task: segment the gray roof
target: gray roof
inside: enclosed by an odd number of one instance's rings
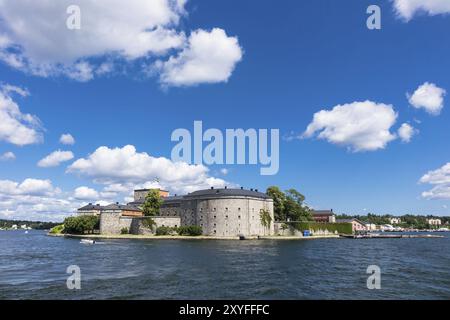
[[[104,207],[103,206],[103,210],[122,210],[133,211],[137,211],[141,212],[142,210],[135,206],[131,205],[124,205],[116,203],[108,205]]]
[[[267,199],[271,198],[267,194],[256,191],[241,189],[232,189],[224,188],[222,189],[208,189],[196,191],[188,194],[188,195],[184,196],[188,198],[195,197],[227,197],[234,196],[249,197]]]
[[[334,215],[333,211],[331,210],[312,210],[312,215],[330,215],[328,216]]]
[[[181,201],[183,198],[183,196],[167,196],[169,197],[164,197],[162,198],[164,202],[177,201]]]
[[[89,204],[78,209],[76,210],[102,210],[104,207],[98,204],[94,204],[90,203]]]

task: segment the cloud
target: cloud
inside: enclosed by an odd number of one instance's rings
[[[164,54],[171,49],[181,47],[185,39],[184,34],[174,30],[184,12],[185,1],[167,0],[128,0],[125,11],[122,0],[80,0],[75,3],[81,10],[81,29],[73,30],[66,27],[66,21],[70,16],[67,12],[67,8],[74,3],[70,0],[48,1],[26,1],[4,0],[0,2],[0,14],[1,28],[4,32],[0,39],[0,58],[10,65],[39,76],[65,75],[81,81],[87,81],[93,77],[93,72],[102,64],[88,64],[86,59],[109,55],[128,60],[154,55]]]
[[[69,151],[64,151],[58,150],[53,152],[38,162],[38,166],[41,167],[47,168],[48,167],[53,167],[57,166],[63,162],[68,161],[74,158],[73,152]]]
[[[93,179],[93,182],[116,188],[123,188],[131,192],[134,187],[154,185],[156,180],[160,182],[156,183],[161,187],[176,193],[185,193],[212,186],[217,187],[222,187],[228,184],[224,180],[212,177],[208,173],[208,168],[202,165],[192,165],[182,162],[174,162],[169,159],[162,157],[153,157],[144,152],[137,152],[135,147],[130,144],[121,148],[111,148],[104,146],[100,147],[86,158],[82,158],[77,160],[67,168],[67,172],[81,175]],[[107,193],[115,190],[105,190]]]
[[[220,171],[222,175],[227,175],[229,172],[229,170],[225,168],[222,168]]]
[[[397,137],[389,131],[396,121],[397,115],[392,106],[380,103],[369,101],[365,101],[335,106],[332,110],[322,110],[314,114],[313,120],[308,126],[305,132],[303,133],[302,138],[310,138],[318,133],[317,137],[337,145],[344,146],[355,152],[366,151],[373,151],[385,148],[388,143]]]
[[[392,0],[394,4],[395,11],[400,17],[407,21],[411,20],[416,14],[422,12],[432,16],[440,14],[446,14],[450,13],[450,2],[447,0]]]
[[[72,201],[68,200],[65,194],[58,188],[53,186],[51,180],[45,180],[28,178],[23,181],[19,182],[8,180],[0,180],[0,217],[11,219],[42,220],[40,221],[60,221],[65,217],[69,215],[73,215],[76,209],[83,204],[78,201]]]
[[[74,198],[78,200],[98,200],[99,198],[99,193],[95,190],[91,188],[84,186],[83,186],[75,189],[74,194]]]
[[[3,141],[20,146],[39,143],[43,140],[41,122],[36,116],[22,113],[20,110],[19,105],[11,98],[11,93],[15,93],[24,96],[28,95],[28,91],[15,86],[5,85],[0,89],[0,141]]]
[[[432,83],[426,82],[417,88],[415,92],[411,96],[408,92],[407,95],[410,104],[417,109],[422,108],[432,115],[439,115],[443,107],[444,99],[445,94],[446,96],[446,90],[438,87]]]
[[[60,190],[53,187],[51,180],[45,180],[29,178],[20,183],[9,180],[0,180],[0,193],[7,195],[22,195],[45,196],[50,196],[60,192]]]
[[[398,130],[398,134],[402,141],[406,143],[408,143],[411,141],[413,134],[414,136],[417,132],[417,130],[413,127],[407,123],[403,123],[399,129]]]
[[[0,161],[11,161],[16,159],[16,157],[14,153],[12,152],[5,152],[4,154],[0,155]]]
[[[163,85],[172,86],[189,86],[196,85],[200,83],[212,83],[227,82],[233,71],[236,65],[242,59],[242,50],[236,37],[229,37],[221,28],[215,28],[210,31],[198,30],[192,32],[184,49],[176,56],[172,56],[169,60],[164,62],[160,61],[155,67],[160,70],[160,80]]]
[[[450,199],[450,162],[440,168],[429,172],[422,176],[418,183],[426,183],[435,186],[430,190],[422,193],[422,197],[429,199]]]
[[[62,134],[59,140],[60,143],[66,145],[73,145],[75,144],[75,140],[73,136],[72,135],[67,133],[68,134]]]
[[[187,38],[184,31],[178,29],[182,17],[187,15],[185,8],[186,0],[128,0],[125,11],[122,0],[80,0],[76,2],[81,12],[80,29],[70,29],[66,27],[66,22],[70,16],[67,12],[67,8],[75,3],[70,0],[48,1],[29,1],[1,0],[0,6],[0,59],[11,67],[36,76],[47,77],[64,76],[77,81],[84,82],[114,72],[119,64],[125,67],[137,62],[146,65],[145,69],[160,70],[160,82],[167,86],[185,86],[203,83],[226,82],[243,54],[236,37],[228,37],[223,29],[216,28],[211,31],[196,30]]]
[[[23,88],[16,86],[8,84],[4,84],[2,87],[2,90],[5,94],[10,95],[11,93],[15,93],[19,95],[19,96],[26,97],[30,95],[29,91],[25,88]]]

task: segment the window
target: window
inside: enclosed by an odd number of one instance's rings
[[[228,211],[228,208],[225,208],[226,211]]]
[[[239,214],[238,219],[241,219],[241,216]]]
[[[213,208],[213,211],[216,211],[216,208]]]
[[[226,215],[225,218],[228,219],[228,215]]]
[[[241,208],[238,208],[238,211],[241,211]]]
[[[216,216],[214,216],[214,219],[216,219]]]

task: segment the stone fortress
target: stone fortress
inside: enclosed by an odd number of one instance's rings
[[[157,227],[163,226],[172,227],[197,225],[201,227],[205,236],[221,237],[254,236],[268,236],[274,234],[274,219],[273,200],[265,194],[252,189],[248,190],[242,188],[238,189],[230,189],[226,187],[219,189],[212,188],[193,192],[183,196],[169,196],[168,191],[158,190],[163,200],[159,215],[152,217]],[[77,210],[79,215],[100,215],[100,234],[120,234],[124,228],[131,234],[144,234],[153,232],[143,226],[144,217],[141,208],[150,189],[142,189],[134,191],[134,201],[124,205],[117,203],[106,206],[90,204]],[[273,221],[269,227],[263,227],[260,215],[263,209],[269,213]]]

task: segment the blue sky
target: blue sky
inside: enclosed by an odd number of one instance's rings
[[[39,140],[24,144],[12,140],[12,132],[0,131],[0,217],[54,220],[69,214],[79,205],[88,202],[127,201],[133,186],[153,186],[152,176],[162,177],[159,184],[175,193],[183,193],[200,187],[236,185],[263,190],[270,185],[297,189],[306,195],[308,204],[316,208],[332,208],[338,213],[359,214],[370,212],[400,215],[408,213],[450,215],[450,168],[444,166],[450,161],[448,120],[450,116],[445,91],[449,91],[450,43],[446,38],[450,25],[450,9],[446,1],[434,0],[434,7],[427,8],[427,1],[389,1],[252,1],[190,1],[167,2],[172,15],[169,19],[162,13],[155,25],[169,33],[156,39],[168,44],[162,52],[153,37],[137,49],[131,33],[144,30],[136,17],[135,30],[120,29],[123,40],[102,39],[103,33],[84,41],[85,33],[74,39],[72,31],[65,28],[65,7],[46,8],[41,3],[35,8],[5,2],[0,10],[0,82],[3,86],[3,96],[18,105],[22,114],[31,114],[40,120],[40,126],[23,118],[18,121],[39,134]],[[256,165],[216,165],[205,168],[190,166],[178,167],[169,160],[174,143],[170,141],[171,132],[179,127],[193,130],[194,120],[201,120],[205,128],[280,129],[280,171],[274,176],[261,176]],[[86,1],[78,1],[81,9],[81,33],[98,26],[83,21],[106,14],[89,7]],[[366,8],[376,3],[381,9],[382,26],[380,30],[368,30]],[[37,166],[39,161],[57,150],[74,153],[71,159],[52,166]],[[40,30],[41,24],[28,17],[33,11],[62,24],[57,30]],[[372,129],[361,129],[362,141],[345,126],[345,117],[356,122],[369,121]],[[12,21],[18,17],[28,19],[23,32],[16,29]],[[59,142],[61,135],[69,133],[76,143],[67,145]],[[412,130],[402,138],[397,131],[403,123]],[[29,95],[19,94],[6,85],[27,89]],[[316,129],[310,136],[300,138],[310,124]],[[313,122],[313,116],[322,110],[325,118]],[[49,43],[44,46],[34,40],[40,37]],[[111,163],[109,169],[99,163],[100,159]],[[109,66],[103,74],[99,71],[101,65]],[[123,149],[126,145],[133,145],[136,151]],[[132,2],[139,12],[140,0]],[[344,105],[341,114],[334,106]],[[201,69],[185,68],[191,63]],[[347,135],[337,143],[339,134]],[[373,138],[376,147],[368,147]],[[11,63],[13,57],[22,63]],[[62,8],[62,15],[53,14]]]

